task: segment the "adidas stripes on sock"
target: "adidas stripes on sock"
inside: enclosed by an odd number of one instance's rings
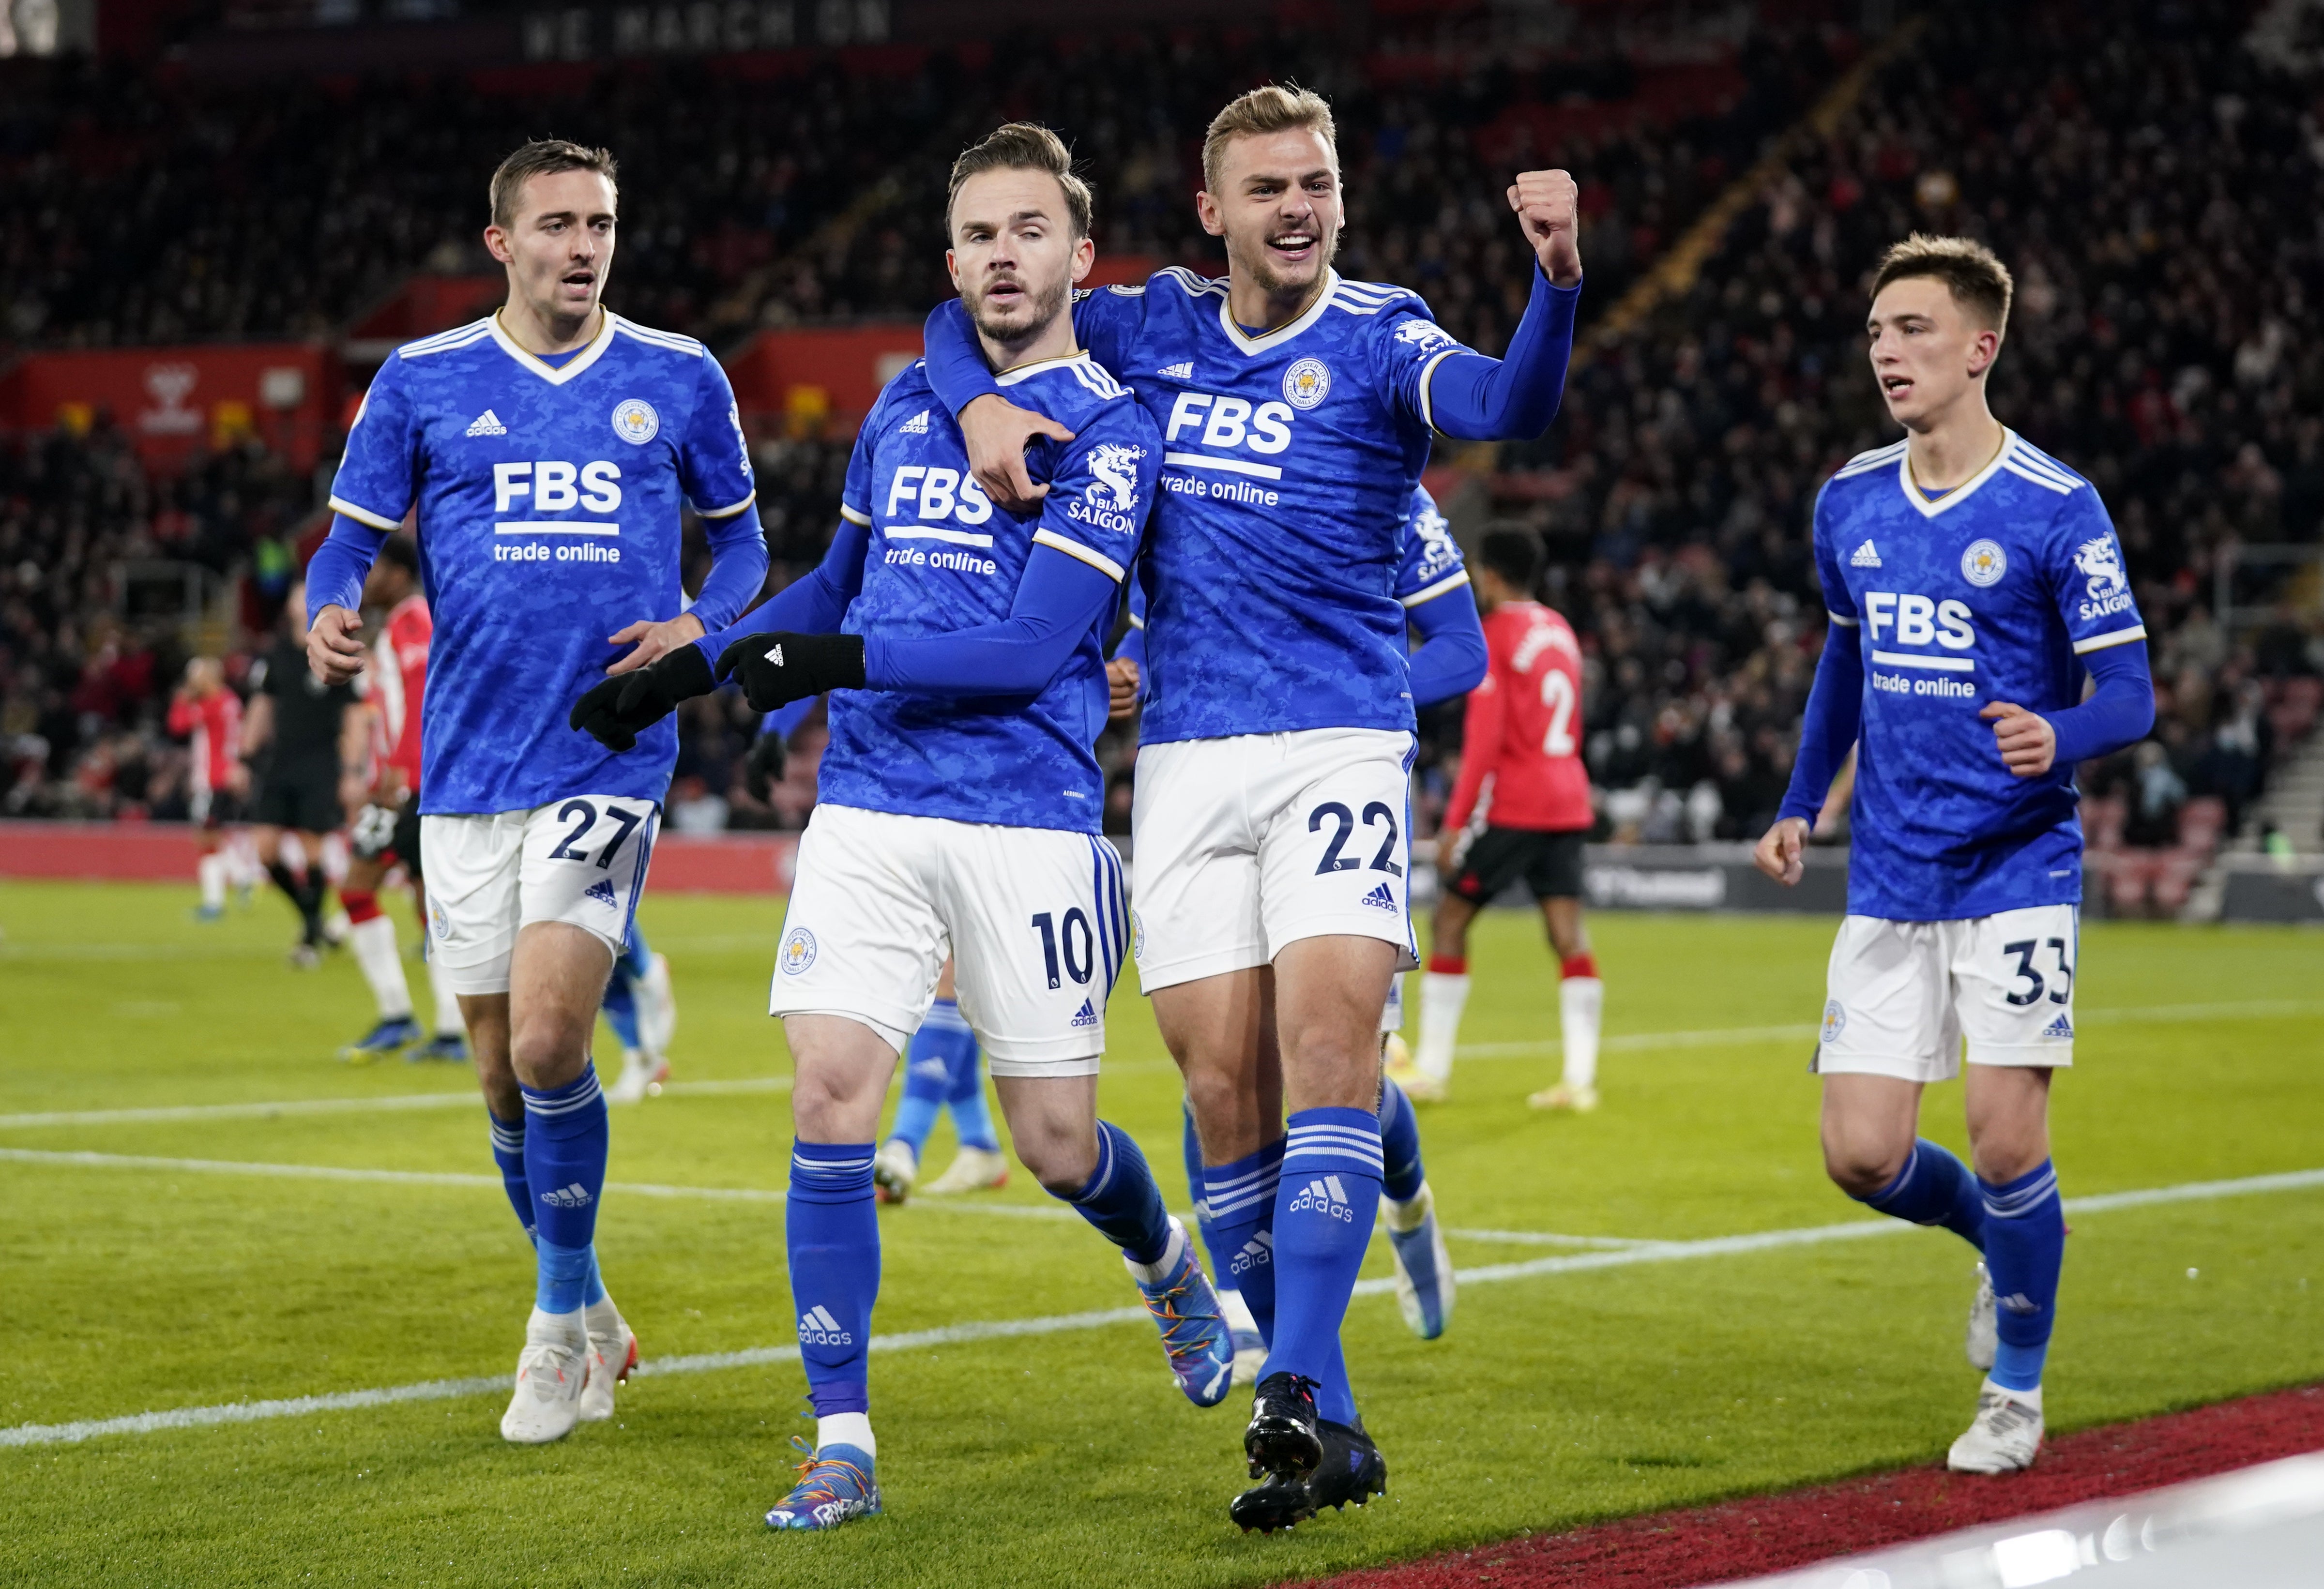
[[[1996,1299],[1998,1343],[1991,1380],[2005,1389],[2022,1392],[2039,1389],[2052,1327],[2066,1235],[2057,1177],[2049,1160],[2006,1184],[1978,1181],[1985,1213],[1984,1255]]]
[[[1339,1332],[1375,1221],[1381,1186],[1380,1125],[1375,1110],[1322,1107],[1292,1113],[1277,1195],[1275,1226],[1276,1328],[1262,1376],[1287,1371],[1329,1386],[1335,1382]]]
[[[873,1197],[873,1144],[816,1144],[795,1141],[785,1213],[785,1236],[802,1359],[814,1410],[821,1417],[868,1411],[868,1350],[871,1319],[880,1281],[881,1245]]]
[[[1274,1217],[1286,1144],[1279,1140],[1242,1159],[1204,1169],[1204,1194],[1214,1232],[1213,1267],[1217,1284],[1239,1289],[1263,1339],[1274,1339],[1277,1309],[1277,1274],[1275,1261]]]
[[[1982,1251],[1986,1242],[1987,1214],[1984,1198],[1967,1167],[1943,1147],[1925,1139],[1917,1140],[1901,1171],[1886,1188],[1860,1200],[1877,1211],[1919,1225],[1949,1228]]]
[[[1161,1260],[1170,1245],[1170,1226],[1162,1199],[1147,1161],[1134,1141],[1117,1126],[1102,1120],[1097,1123],[1098,1159],[1095,1168],[1080,1190],[1065,1200],[1132,1262],[1150,1265]]]
[[[514,1122],[505,1122],[487,1109],[492,1155],[503,1181],[505,1193],[529,1240],[534,1238],[536,1223],[527,1175],[525,1159],[525,1118],[521,1113]]]

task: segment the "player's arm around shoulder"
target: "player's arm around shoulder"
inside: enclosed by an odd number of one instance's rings
[[[1137,400],[1125,392],[1078,418],[1080,430],[1072,442],[1047,444],[1053,457],[1050,483],[1034,542],[1063,552],[1106,573],[1118,585],[1128,580],[1154,502],[1162,450],[1157,428]]]

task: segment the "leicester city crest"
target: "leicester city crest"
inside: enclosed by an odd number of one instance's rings
[[[1827,1001],[1821,1026],[1821,1042],[1827,1044],[1836,1041],[1845,1029],[1846,1016],[1843,1006],[1836,999]]]
[[[1304,410],[1315,409],[1327,396],[1333,381],[1328,367],[1321,359],[1310,356],[1296,361],[1286,371],[1282,383],[1283,398],[1295,408]]]
[[[783,939],[779,958],[779,968],[785,974],[795,976],[801,974],[812,966],[816,956],[817,947],[814,934],[802,925],[788,929]]]
[[[624,399],[614,407],[611,418],[612,426],[621,438],[634,445],[641,445],[652,440],[659,431],[659,416],[653,406],[641,398]]]
[[[1988,587],[1997,583],[2006,574],[2007,565],[2005,552],[1998,543],[1989,538],[1981,538],[1969,546],[1963,554],[1960,565],[1963,576],[1972,584],[1980,587]]]

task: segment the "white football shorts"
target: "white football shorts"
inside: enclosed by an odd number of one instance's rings
[[[1400,947],[1399,970],[1417,966],[1407,903],[1410,767],[1417,749],[1414,735],[1398,730],[1328,729],[1151,744],[1139,751],[1133,811],[1136,959],[1144,992],[1272,962],[1287,944],[1310,936],[1349,935],[1380,939]]]
[[[800,840],[794,882],[771,982],[770,1015],[839,1015],[869,1026],[900,1053],[927,1013],[945,960],[953,958],[957,1002],[998,1076],[1069,1076],[1096,1074],[1104,1044],[1103,1015],[1111,988],[1127,955],[1129,927],[1120,855],[1105,839],[1083,833],[880,813],[826,803],[816,805]]]
[[[540,922],[563,922],[594,934],[618,956],[644,886],[659,814],[658,803],[638,798],[583,794],[533,808],[490,814],[422,815],[421,824],[431,955],[440,960],[453,991],[471,997],[508,992],[512,948],[521,927]]]
[[[2072,994],[2078,948],[2079,907],[2059,904],[2008,911],[1980,918],[1932,922],[1901,922],[1852,914],[1844,918],[1833,946],[1828,973],[1828,992],[1815,1069],[1821,1073],[1869,1073],[1927,1084],[1956,1077],[1964,1054],[1970,1064],[2045,1068],[2071,1066],[2073,1043]]]

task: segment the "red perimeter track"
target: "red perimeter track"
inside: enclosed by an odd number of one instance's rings
[[[1793,1569],[1840,1557],[2094,1500],[2133,1493],[2324,1447],[2324,1385],[2311,1385],[2085,1431],[2051,1440],[2030,1474],[1987,1479],[1924,1467],[1692,1510],[1626,1519],[1558,1535],[1533,1536],[1400,1566],[1361,1570],[1331,1578],[1316,1589],[1673,1589]]]

